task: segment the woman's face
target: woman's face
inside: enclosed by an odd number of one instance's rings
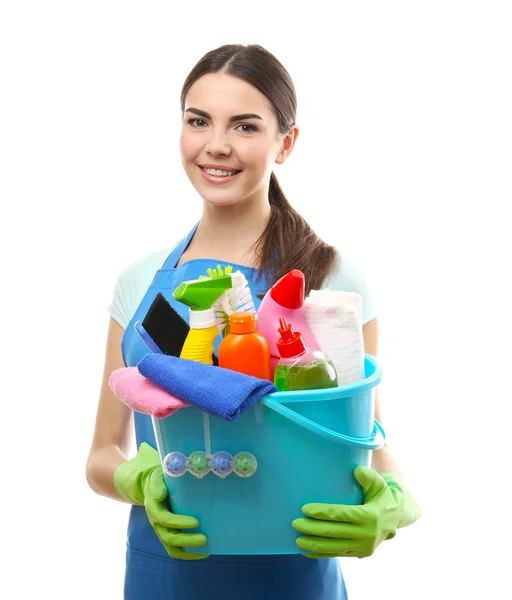
[[[241,79],[223,73],[205,74],[193,84],[187,95],[180,142],[180,147],[183,166],[192,184],[204,200],[211,205],[230,205],[260,196],[267,198],[269,181],[274,162],[282,163],[291,150],[296,134],[279,134],[278,125],[269,100],[254,87]]]

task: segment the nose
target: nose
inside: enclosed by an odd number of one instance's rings
[[[228,139],[227,135],[223,131],[217,130],[216,131],[212,129],[208,140],[205,149],[207,153],[214,156],[223,155],[229,155],[231,152],[231,146]]]

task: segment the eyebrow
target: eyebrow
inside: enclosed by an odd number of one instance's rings
[[[230,117],[229,122],[233,122],[242,120],[255,119],[263,120],[261,116],[255,113],[246,113],[237,115]],[[190,112],[197,115],[207,119],[211,120],[211,116],[206,112],[199,109],[193,108],[189,108],[184,112]]]

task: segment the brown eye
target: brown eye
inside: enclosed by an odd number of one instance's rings
[[[191,118],[193,119],[189,119],[187,122],[194,127],[201,128],[204,126],[208,125],[207,124],[203,119],[195,118]]]
[[[250,133],[258,131],[256,130],[258,129],[254,126],[250,124],[245,123],[241,123],[241,124],[237,126],[237,130],[239,128],[244,128],[240,131],[242,131],[242,133]]]

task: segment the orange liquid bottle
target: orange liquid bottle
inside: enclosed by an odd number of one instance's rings
[[[260,333],[256,331],[256,319],[254,314],[237,312],[230,315],[230,333],[219,343],[218,354],[219,366],[263,379],[272,381],[270,345],[267,339]]]

